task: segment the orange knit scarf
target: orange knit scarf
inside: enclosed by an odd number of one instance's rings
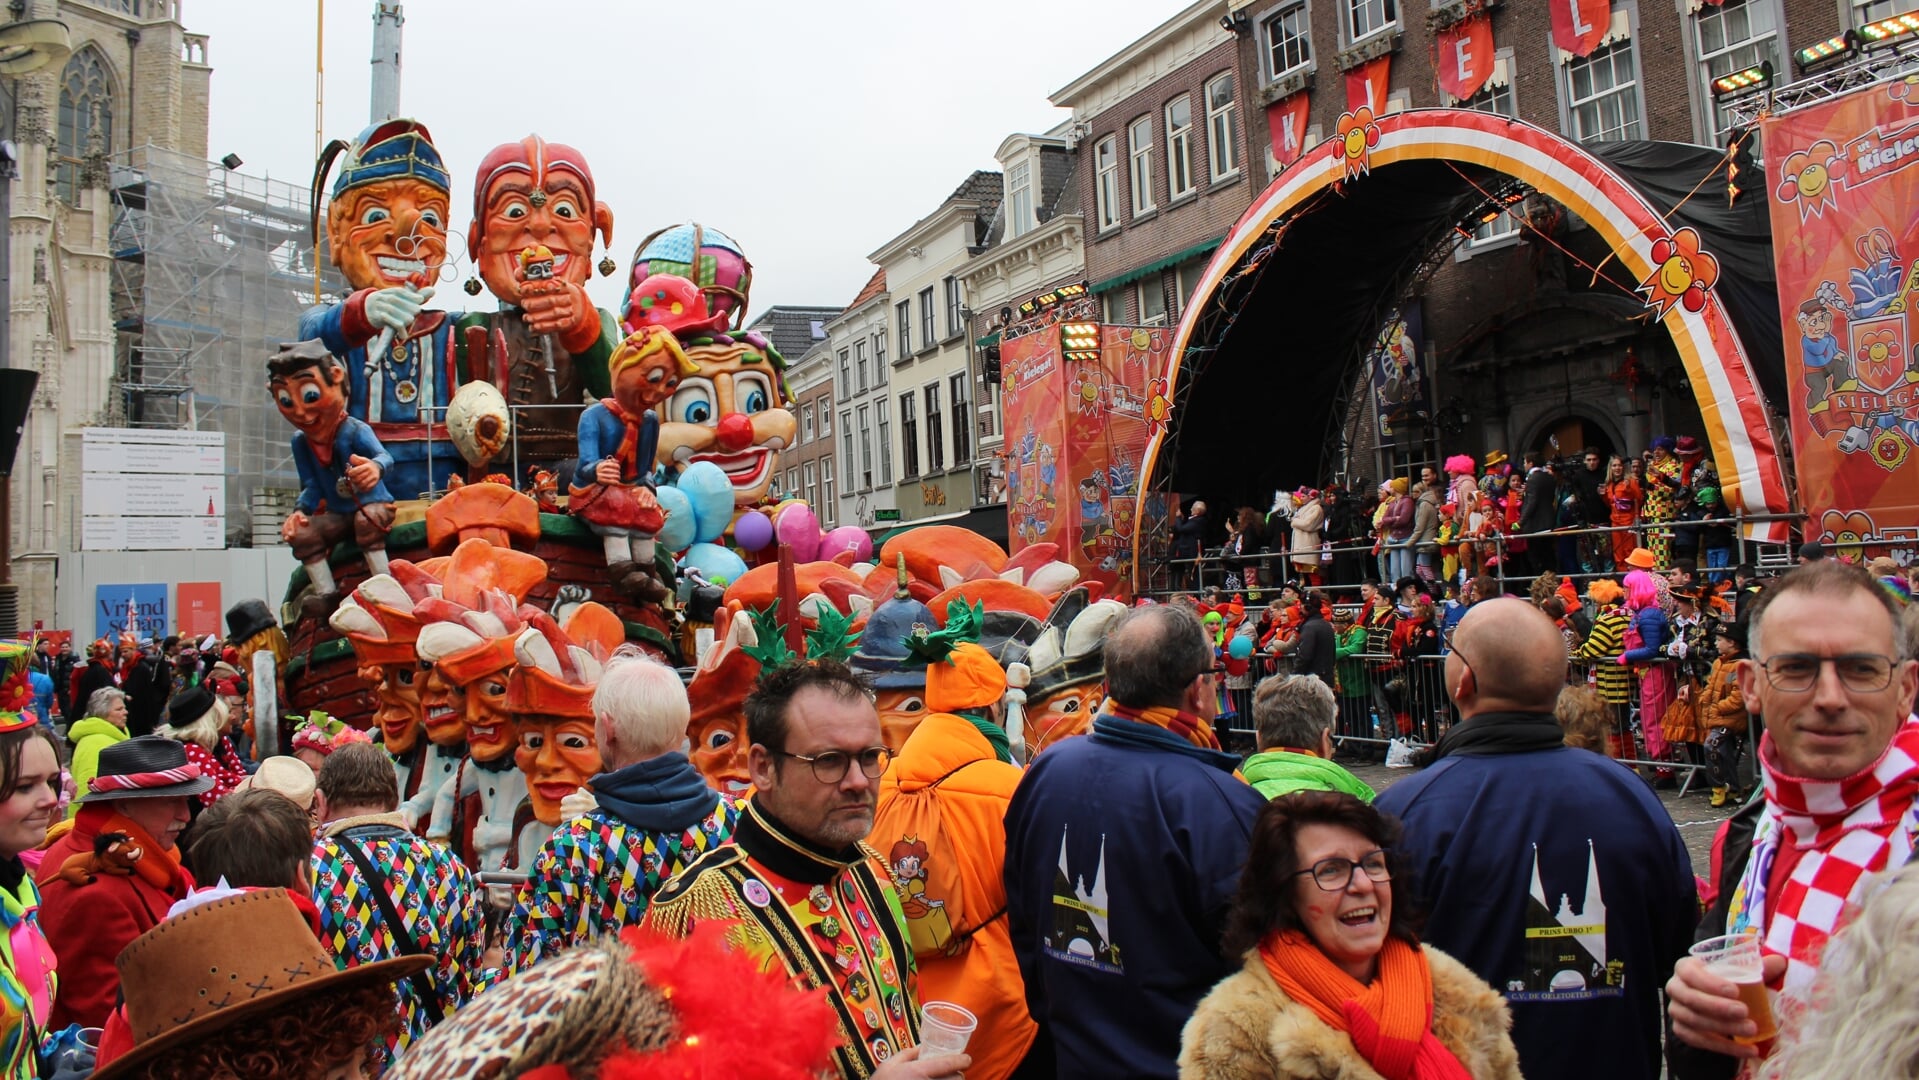
[[[1128,708],[1108,698],[1100,706],[1100,711],[1111,715],[1153,725],[1179,736],[1195,746],[1216,750],[1221,749],[1221,745],[1208,720],[1195,714],[1184,712],[1170,707]]]
[[[1472,1080],[1470,1073],[1432,1032],[1433,991],[1428,957],[1416,946],[1389,936],[1380,954],[1378,972],[1370,985],[1362,984],[1332,962],[1303,932],[1282,930],[1266,937],[1259,950],[1268,972],[1289,998],[1307,1007],[1330,1028],[1347,1033],[1358,1051],[1386,1080]]]
[[[132,864],[131,870],[149,884],[178,900],[191,891],[191,884],[186,880],[175,849],[163,848],[136,822],[113,809],[110,803],[84,804],[74,823],[73,832],[88,838],[89,847],[93,838],[106,833],[121,833],[127,835],[129,844],[143,849],[140,858]],[[43,864],[41,884],[58,876],[60,867]]]

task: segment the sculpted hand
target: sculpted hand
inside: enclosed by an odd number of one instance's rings
[[[308,527],[310,523],[309,515],[301,511],[296,511],[284,519],[281,531],[283,541],[291,543],[295,537],[296,533]]]
[[[557,278],[524,282],[521,288],[522,307],[527,325],[534,333],[566,335],[574,331],[589,317],[597,319],[597,314],[581,287]]]
[[[1760,1056],[1760,1047],[1735,1043],[1733,1037],[1756,1035],[1757,1027],[1732,982],[1709,973],[1703,963],[1695,957],[1686,957],[1678,962],[1666,988],[1674,1035],[1692,1047],[1738,1058],[1756,1058]],[[1769,983],[1783,975],[1786,965],[1785,957],[1768,954],[1763,959],[1763,975]]]
[[[364,307],[366,319],[377,328],[392,330],[395,334],[404,333],[423,309],[424,303],[435,294],[432,288],[417,289],[409,285],[376,290],[367,299]]]
[[[963,1080],[962,1070],[971,1066],[971,1056],[961,1054],[921,1058],[921,1047],[912,1047],[888,1059],[873,1075],[872,1080]]]
[[[594,477],[599,483],[611,485],[622,483],[621,469],[619,463],[612,459],[604,459],[595,468]]]
[[[360,455],[352,455],[349,459],[349,466],[346,471],[347,478],[357,492],[365,493],[371,490],[380,480],[382,471],[380,464]]]

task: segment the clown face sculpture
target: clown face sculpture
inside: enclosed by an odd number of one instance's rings
[[[715,615],[715,644],[706,652],[688,689],[691,712],[687,733],[690,746],[689,757],[708,782],[723,794],[737,796],[751,791],[751,777],[747,762],[750,744],[742,702],[759,675],[761,664],[743,650],[756,641],[747,617],[723,606]]]
[[[573,148],[533,136],[494,148],[481,163],[476,185],[473,223],[469,234],[469,253],[488,288],[503,304],[526,309],[536,332],[562,332],[577,308],[592,311],[579,287],[589,278],[596,231],[610,241],[613,224],[612,210],[594,199],[595,183],[583,156]],[[530,290],[520,264],[520,253],[537,245],[551,249],[552,276]],[[555,298],[550,312],[535,313],[527,301],[532,294]]]
[[[426,172],[419,170],[385,179],[348,182],[353,173],[343,177],[328,208],[329,257],[354,289],[395,287],[412,283],[430,283],[437,279],[446,258],[450,205],[445,170],[438,168]],[[391,142],[396,151],[423,144],[412,132],[395,131],[390,137],[383,127],[372,136],[380,141],[369,146],[355,163],[363,173],[371,173],[378,162],[370,159]]]
[[[782,378],[783,359],[760,335],[748,333],[737,338],[692,338],[683,350],[694,369],[662,408],[658,453],[660,460],[679,470],[696,461],[711,461],[726,473],[734,489],[736,507],[747,508],[764,501],[777,471],[780,452],[794,443],[797,427]]]
[[[515,751],[515,763],[527,780],[529,797],[535,817],[547,825],[558,825],[561,819],[560,800],[582,788],[591,777],[601,771],[602,763],[595,739],[593,723],[590,719],[528,716],[522,718],[519,727],[519,744]]]

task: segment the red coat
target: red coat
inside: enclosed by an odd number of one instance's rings
[[[38,883],[41,894],[40,923],[57,959],[60,981],[48,1030],[58,1031],[71,1023],[102,1028],[117,1003],[121,978],[115,960],[128,944],[163,920],[171,905],[191,891],[194,881],[183,867],[173,892],[158,888],[136,873],[130,876],[98,875],[91,885],[77,886],[59,878],[59,869],[71,855],[93,852],[93,828],[84,809],[73,829],[47,849]]]

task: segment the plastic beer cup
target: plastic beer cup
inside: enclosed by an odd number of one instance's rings
[[[1762,955],[1758,932],[1749,930],[1739,933],[1710,938],[1692,946],[1690,952],[1704,964],[1708,972],[1735,984],[1740,998],[1757,1029],[1754,1035],[1735,1037],[1733,1041],[1743,1045],[1757,1045],[1777,1037],[1777,1026],[1763,979]]]
[[[951,1002],[933,1001],[922,1004],[920,1046],[923,1057],[964,1053],[977,1024],[977,1018],[968,1010]]]

